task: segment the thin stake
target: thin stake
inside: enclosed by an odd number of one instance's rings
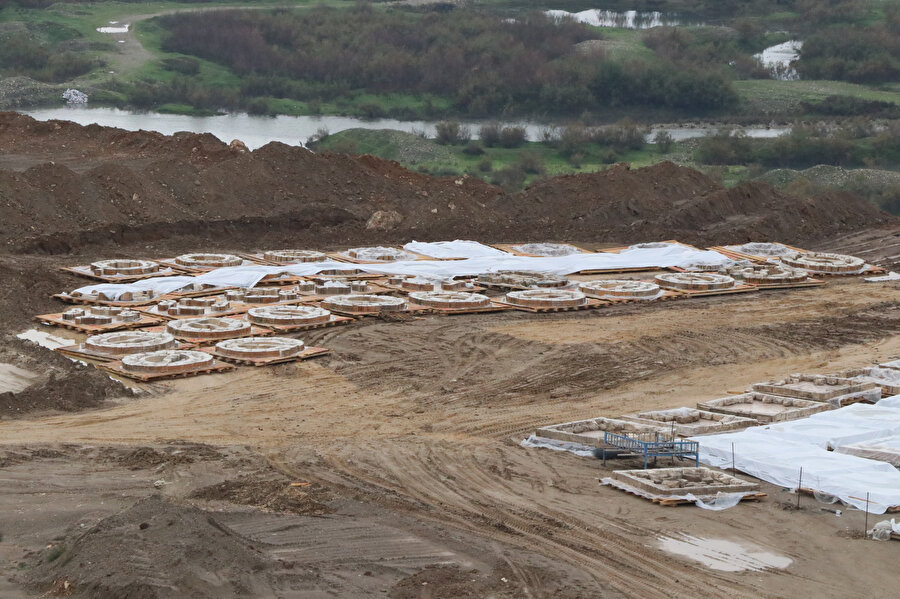
[[[865,523],[864,534],[867,533],[868,529],[868,525],[869,505],[869,492],[867,492],[866,500],[865,519]]]
[[[798,496],[797,503],[797,507],[799,510],[800,506],[801,495],[802,483],[802,473],[803,469],[801,465],[800,470],[798,486],[797,494]]]
[[[735,460],[735,456],[734,443],[731,444],[732,454],[732,473],[734,474],[736,473]]]

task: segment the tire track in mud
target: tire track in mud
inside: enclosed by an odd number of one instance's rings
[[[493,540],[532,549],[590,573],[599,584],[612,587],[616,594],[651,598],[712,596],[759,597],[768,595],[750,581],[736,583],[684,562],[666,557],[627,536],[649,539],[654,536],[651,532],[624,519],[605,519],[581,510],[572,515],[569,503],[552,508],[540,494],[523,492],[526,477],[508,472],[501,449],[485,457],[476,449],[458,446],[430,446],[400,443],[383,452],[376,444],[352,448],[353,460],[335,456],[326,461],[328,483],[362,488],[374,496],[403,497],[418,517],[452,524]],[[533,456],[512,456],[513,466],[527,472],[535,467]],[[289,461],[273,457],[274,466],[291,474]],[[529,473],[529,478],[539,478],[540,473]]]

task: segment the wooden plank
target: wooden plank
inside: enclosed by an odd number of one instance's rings
[[[698,297],[705,297],[719,295],[723,295],[743,293],[754,292],[758,291],[757,287],[750,285],[735,285],[737,286],[727,289],[699,290],[691,290],[679,289],[677,290],[683,298]]]
[[[323,356],[334,352],[330,349],[319,347],[307,347],[298,354],[293,356],[253,359],[243,359],[225,355],[220,352],[214,347],[202,350],[210,354],[223,361],[239,365],[259,367],[305,360]]]
[[[596,253],[578,246],[574,244],[565,242],[519,242],[515,243],[499,243],[489,244],[493,247],[500,250],[514,255],[528,257],[547,257],[536,254],[527,253],[514,249],[514,246],[525,245],[531,243],[551,243],[568,245],[580,250],[576,253],[585,254],[591,254]]]
[[[78,275],[89,279],[96,280],[108,283],[128,283],[150,278],[166,276],[172,276],[178,274],[171,268],[167,268],[156,272],[137,275],[125,276],[103,276],[93,273],[88,265],[80,265],[72,267],[60,267],[60,270],[66,272]]]
[[[108,354],[92,350],[84,346],[84,344],[77,344],[73,345],[61,347],[52,350],[67,356],[81,360],[90,360],[98,362],[109,362],[122,359],[122,355]],[[186,350],[193,349],[195,345],[179,341],[176,341],[176,346],[170,349],[177,350]]]
[[[165,299],[172,299],[172,296],[166,295],[157,296],[157,297],[145,300],[125,302],[123,301],[97,300],[72,296],[66,293],[59,293],[52,296],[53,298],[67,303],[79,305],[97,305],[139,309],[139,307],[156,303]]]
[[[199,375],[231,371],[237,367],[234,365],[215,360],[212,366],[184,372],[155,374],[132,372],[123,368],[121,360],[110,362],[110,363],[98,365],[98,368],[116,375],[144,382],[191,377]]]
[[[90,334],[95,334],[114,331],[135,329],[154,325],[160,323],[160,319],[151,317],[146,315],[142,315],[140,320],[132,322],[113,322],[108,324],[96,325],[84,325],[62,319],[62,313],[37,315],[33,318],[42,323],[80,332]]]
[[[329,321],[319,323],[304,325],[282,325],[266,324],[264,326],[278,333],[284,333],[304,331],[330,327],[349,324],[356,321],[357,319],[349,317],[332,314]]]
[[[587,303],[579,306],[545,307],[532,307],[522,306],[496,299],[492,299],[492,302],[504,306],[517,310],[535,313],[551,313],[576,311],[594,309],[609,305],[606,300],[592,299],[588,299]]]

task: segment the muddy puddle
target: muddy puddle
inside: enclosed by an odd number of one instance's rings
[[[785,569],[794,561],[788,557],[769,552],[750,544],[744,544],[724,539],[707,539],[685,535],[675,537],[659,537],[659,547],[669,553],[696,561],[713,570],[728,572],[737,572],[748,571],[759,572],[772,569]]]
[[[12,364],[4,363],[0,362],[0,393],[17,393],[27,388],[38,375],[37,373],[18,367]]]

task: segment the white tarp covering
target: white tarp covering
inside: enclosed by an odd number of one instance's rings
[[[882,514],[891,506],[900,505],[900,471],[888,463],[826,450],[825,445],[846,443],[853,437],[874,439],[891,435],[900,422],[900,410],[890,409],[880,403],[876,407],[857,404],[794,422],[807,424],[803,426],[788,427],[780,425],[750,428],[740,432],[692,438],[700,444],[700,461],[711,466],[726,468],[732,467],[732,454],[736,469],[785,488],[805,487],[840,498],[843,502],[865,510],[867,492],[869,496],[869,511]],[[885,419],[879,431],[877,423],[880,419]],[[800,477],[801,466],[803,471],[801,484]]]
[[[878,403],[878,407],[900,409],[900,395],[893,396],[881,399]]]
[[[880,461],[888,463],[896,467],[900,466],[900,435],[884,437],[851,444],[845,444],[834,451],[841,453],[857,456]]]
[[[297,276],[314,275],[326,270],[358,270],[370,273],[390,275],[411,275],[429,278],[451,278],[459,276],[472,276],[487,272],[508,271],[530,271],[564,275],[590,270],[615,270],[635,268],[666,268],[699,261],[706,263],[726,263],[730,259],[718,252],[699,250],[677,244],[660,248],[631,248],[618,253],[590,253],[553,257],[529,257],[506,254],[457,260],[431,261],[426,260],[389,262],[376,264],[355,264],[333,261],[316,262],[277,266],[240,266],[215,269],[187,281],[222,286],[252,287],[268,274],[288,273]],[[128,291],[151,289],[164,293],[173,290],[160,291],[168,286],[168,279],[182,279],[186,277],[159,277],[130,284],[108,285],[106,291],[121,293]],[[76,290],[83,293],[99,289],[103,285],[91,285]]]
[[[845,444],[869,440],[900,433],[900,410],[880,405],[854,404],[841,409],[813,414],[807,418],[767,425],[759,428],[774,433],[781,439],[809,443],[827,449],[836,449]]]
[[[421,242],[413,241],[403,246],[405,250],[438,259],[451,259],[506,256],[510,254],[496,248],[473,241],[462,240],[439,242]]]

